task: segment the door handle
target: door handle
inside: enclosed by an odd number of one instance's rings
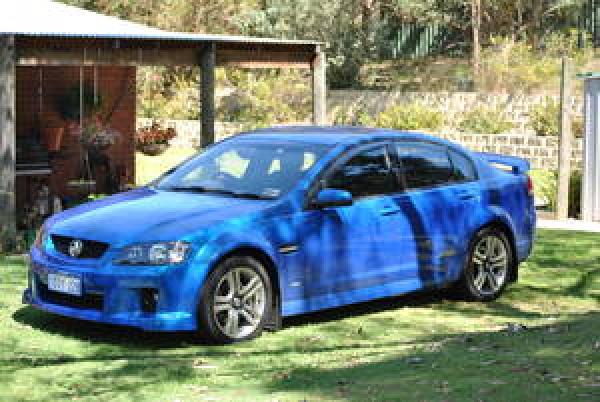
[[[399,207],[395,206],[384,206],[380,211],[381,215],[386,216],[396,214],[402,211],[401,210]]]
[[[464,191],[466,192],[459,192],[458,194],[458,198],[462,200],[469,200],[478,199],[478,195],[472,192],[468,192]]]

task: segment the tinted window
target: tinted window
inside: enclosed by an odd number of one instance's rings
[[[400,169],[404,176],[407,189],[427,188],[446,183],[452,180],[453,173],[453,169],[449,159],[446,147],[433,144],[423,143],[405,143],[403,142],[396,145],[398,154],[400,161]]]
[[[376,147],[361,151],[342,165],[336,168],[334,172],[327,180],[326,187],[347,190],[355,197],[360,197],[390,193],[396,190],[395,180],[391,174],[389,167],[389,161],[385,146],[381,145]]]
[[[453,167],[453,173],[454,181],[459,182],[473,181],[476,180],[476,175],[474,166],[471,160],[465,156],[457,152],[450,150],[449,153],[450,157]]]

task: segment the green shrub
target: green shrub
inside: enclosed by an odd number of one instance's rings
[[[372,117],[364,106],[360,106],[356,107],[337,107],[333,109],[332,114],[332,121],[333,125],[358,126],[370,126],[374,125],[374,118]]]
[[[529,173],[533,183],[534,193],[538,200],[544,200],[547,204],[547,209],[554,211],[556,208],[556,197],[557,179],[557,175],[555,171],[542,169],[532,169]]]
[[[580,214],[581,208],[581,201],[582,179],[582,172],[578,170],[572,172],[570,177],[569,188],[568,211],[569,217],[578,218]]]
[[[557,171],[541,169],[533,169],[528,173],[533,182],[535,196],[539,199],[547,201],[547,208],[552,211],[556,211],[557,197]],[[581,197],[582,171],[576,170],[571,173],[569,185],[568,216],[576,218],[579,216],[581,208]]]
[[[436,130],[441,128],[444,123],[444,116],[440,111],[432,109],[416,103],[406,105],[397,105],[391,107],[377,115],[373,122],[373,125],[379,127],[406,130],[412,130],[425,129]]]
[[[535,105],[531,110],[530,115],[529,126],[537,135],[544,136],[558,136],[560,129],[559,125],[560,103],[552,99],[547,99],[545,103]],[[583,134],[583,119],[580,117],[573,117],[571,123],[572,131],[572,135],[577,138],[581,138]]]
[[[513,122],[508,119],[505,112],[498,109],[481,106],[475,109],[463,113],[462,117],[457,127],[462,131],[484,134],[498,134],[506,132],[513,128],[514,126]]]

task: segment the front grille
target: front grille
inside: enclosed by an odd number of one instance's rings
[[[109,247],[107,243],[89,240],[85,240],[81,239],[83,246],[81,253],[75,258],[86,259],[96,259],[102,257]],[[70,257],[69,251],[69,247],[72,241],[77,238],[57,235],[50,235],[55,249],[59,252]]]
[[[48,289],[47,285],[37,280],[37,285],[38,297],[44,301],[49,303],[68,307],[82,309],[103,310],[104,298],[102,294],[85,294],[81,296],[75,296],[52,291]]]

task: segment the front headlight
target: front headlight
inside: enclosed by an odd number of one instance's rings
[[[177,241],[173,242],[163,242],[135,244],[124,248],[118,258],[115,259],[115,263],[122,265],[165,265],[182,263],[186,258],[190,247],[189,243],[182,241]]]

